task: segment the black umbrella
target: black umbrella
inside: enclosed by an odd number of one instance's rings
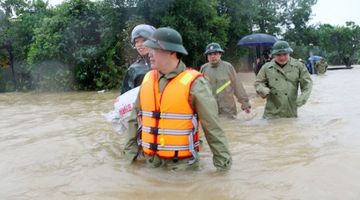
[[[268,34],[260,33],[255,33],[253,34],[247,35],[240,39],[238,43],[237,44],[241,46],[272,46],[278,39],[274,36]]]
[[[252,63],[255,62],[256,66],[253,68],[256,74],[259,71],[260,67],[258,67],[259,63],[263,63],[265,62],[263,57],[261,57],[261,51],[264,51],[274,44],[278,39],[275,37],[271,35],[262,33],[256,33],[248,35],[247,35],[241,38],[237,44],[241,46],[245,46],[252,47],[255,49],[256,55],[256,62],[255,60],[248,63]]]

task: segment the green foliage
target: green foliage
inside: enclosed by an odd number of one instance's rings
[[[122,71],[115,64],[111,58],[115,55],[115,49],[114,49],[106,54],[106,52],[97,51],[96,47],[87,47],[89,48],[84,48],[77,52],[76,56],[78,60],[75,71],[77,80],[79,84],[79,89],[85,90],[89,90],[110,89],[118,86],[120,82],[120,78]]]
[[[230,25],[228,35],[229,41],[226,46],[229,53],[225,53],[225,58],[229,60],[237,65],[240,57],[243,59],[251,58],[254,53],[254,49],[247,49],[244,47],[239,48],[236,44],[243,36],[256,32],[265,33],[275,35],[281,35],[283,30],[292,30],[292,27],[299,27],[303,28],[306,23],[309,19],[309,12],[311,15],[311,6],[315,4],[316,0],[294,0],[290,1],[286,0],[251,0],[247,1],[235,0],[218,0],[218,11],[219,15],[226,14],[230,17]],[[302,33],[296,32],[296,36],[304,34]]]
[[[33,72],[31,69],[30,65],[23,61],[18,62],[17,60],[15,63],[14,61],[14,72],[16,80],[17,87],[16,90],[21,91],[26,91],[30,90],[35,89],[35,82],[33,78],[34,78],[32,74]]]
[[[141,2],[139,14],[142,14],[149,19],[151,24],[162,26],[169,26],[179,31],[183,38],[183,44],[190,54],[183,58],[187,64],[196,68],[200,66],[204,57],[203,55],[206,45],[211,42],[217,42],[224,46],[228,41],[227,33],[229,25],[229,19],[224,15],[218,17],[216,7],[218,2],[214,0],[204,0],[190,1],[186,0],[168,1],[165,3],[161,0],[154,0],[152,1],[145,1]],[[157,4],[161,7],[156,7]]]
[[[70,66],[70,70],[74,72],[73,74],[77,89],[91,90],[98,89],[103,89],[115,87],[119,82],[113,79],[120,79],[119,73],[117,67],[111,62],[107,62],[106,56],[116,57],[106,52],[107,48],[111,48],[112,41],[115,41],[114,35],[108,35],[110,31],[106,29],[102,29],[102,24],[108,22],[100,15],[100,6],[88,0],[72,0],[62,4],[54,10],[54,16],[44,18],[41,27],[35,29],[35,41],[31,47],[28,57],[28,62],[37,68],[39,63],[49,60],[56,60],[60,62],[65,66]]]
[[[184,57],[185,63],[196,68],[207,61],[203,54],[207,44],[211,42],[219,42],[225,51],[223,59],[231,62],[237,67],[248,68],[255,53],[255,48],[241,47],[237,46],[237,42],[244,36],[256,32],[261,32],[276,35],[290,42],[294,52],[293,57],[306,59],[310,53],[323,56],[328,59],[330,64],[342,64],[344,56],[350,56],[354,63],[360,61],[360,27],[352,22],[348,22],[345,26],[333,26],[326,24],[315,26],[308,25],[312,12],[311,7],[316,4],[317,0],[199,0],[193,1],[185,0],[104,0],[95,2],[88,0],[68,0],[54,7],[49,7],[47,2],[43,0],[0,0],[0,91],[23,90],[30,90],[34,89],[55,91],[60,90],[99,90],[119,87],[124,73],[137,56],[137,52],[132,48],[129,38],[132,28],[141,23],[151,24],[156,27],[170,26],[182,33],[184,45],[190,54]]]
[[[345,56],[349,56],[355,63],[359,62],[356,56],[360,50],[360,27],[352,22],[347,22],[345,26],[337,26],[335,27],[327,24],[321,25],[317,28],[317,31],[319,38],[318,46],[323,49],[327,52],[327,58],[331,64],[343,64],[342,60]]]
[[[72,73],[69,69],[69,67],[63,64],[56,61],[43,61],[45,62],[38,63],[34,71],[33,69],[31,75],[32,77],[34,86],[37,90],[44,91],[67,91],[72,90],[74,86],[74,82],[73,77],[71,74]]]

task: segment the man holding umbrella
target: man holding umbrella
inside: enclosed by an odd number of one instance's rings
[[[210,83],[213,94],[217,100],[218,108],[219,115],[223,115],[228,117],[233,118],[237,115],[237,111],[236,104],[234,100],[234,94],[238,100],[241,105],[241,109],[245,111],[246,113],[250,113],[251,108],[247,94],[241,82],[237,76],[234,67],[228,62],[221,60],[222,53],[224,53],[224,51],[218,43],[211,43],[207,45],[204,55],[205,54],[207,56],[208,62],[202,66],[200,70],[208,80]]]
[[[256,53],[256,56],[255,63],[252,63],[252,60],[250,64],[255,64],[254,69],[255,74],[259,74],[258,73],[263,64],[271,60],[271,58],[268,52],[269,47],[270,47],[278,40],[275,36],[263,33],[252,33],[254,34],[247,35],[241,38],[237,44],[241,46],[245,46],[254,48]],[[261,51],[263,51],[263,56],[261,56]]]
[[[309,73],[305,65],[296,59],[292,58],[289,54],[293,51],[286,41],[277,41],[272,48],[272,54],[275,58],[270,62],[266,63],[261,69],[256,77],[255,88],[257,93],[262,97],[267,99],[264,114],[264,118],[286,118],[297,117],[297,108],[305,104],[310,95],[312,88],[312,81]],[[299,85],[301,90],[301,95],[298,97],[298,89]]]

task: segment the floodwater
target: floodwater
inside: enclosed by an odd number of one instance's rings
[[[0,94],[0,199],[97,199],[102,200],[125,199],[208,199],[233,199],[237,200],[276,199],[302,199],[317,200],[360,199],[360,103],[360,65],[350,70],[329,70],[325,76],[312,75],[314,86],[312,94],[307,104],[299,109],[299,118],[293,119],[263,120],[262,115],[264,107],[264,100],[256,96],[253,88],[254,74],[240,74],[244,84],[251,98],[253,112],[250,117],[240,112],[238,120],[221,120],[229,140],[233,161],[232,169],[227,173],[217,173],[212,164],[212,155],[206,143],[201,154],[201,170],[193,172],[181,172],[147,168],[141,161],[131,166],[123,159],[122,150],[126,135],[116,131],[114,125],[106,121],[104,115],[111,110],[118,92],[84,92],[51,94],[35,93],[10,93]]]

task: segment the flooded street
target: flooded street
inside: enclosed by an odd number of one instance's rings
[[[351,70],[329,70],[325,76],[311,75],[314,83],[312,94],[307,104],[298,110],[299,117],[295,119],[264,120],[262,117],[265,101],[257,96],[253,87],[254,74],[240,74],[245,87],[250,95],[253,108],[252,118],[240,112],[238,120],[221,120],[228,138],[233,158],[232,170],[224,174],[216,172],[212,164],[212,155],[205,141],[201,154],[201,170],[193,172],[180,172],[146,168],[141,161],[131,166],[125,161],[121,152],[124,145],[126,134],[118,133],[112,124],[106,121],[104,115],[111,110],[118,91],[101,93],[93,92],[83,92],[48,94],[36,93],[0,93],[0,189],[0,199],[98,199],[104,200],[127,199],[208,199],[232,199],[236,200],[277,199],[356,200],[360,198],[360,104],[360,66],[356,66]]]

